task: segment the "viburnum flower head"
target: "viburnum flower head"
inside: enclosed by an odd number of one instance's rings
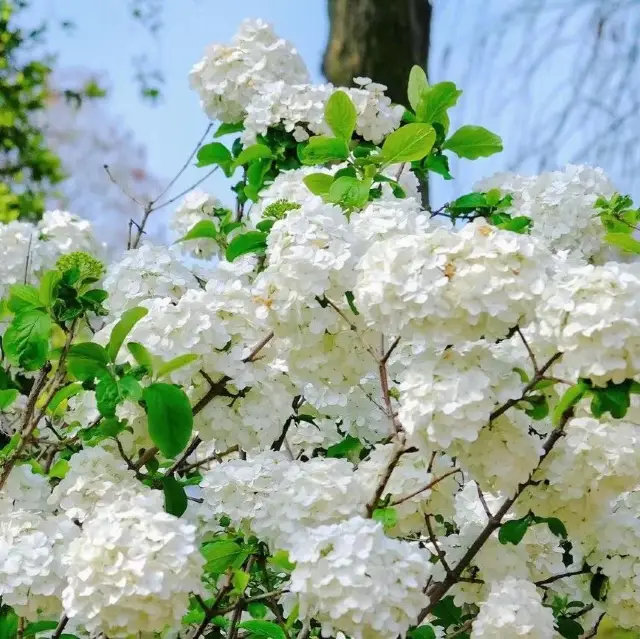
[[[261,20],[244,20],[230,45],[214,44],[208,47],[203,58],[192,69],[190,75],[191,86],[199,93],[202,106],[209,117],[233,124],[242,120],[248,106],[255,97],[263,92],[269,83],[280,81],[290,84],[296,84],[308,82],[308,70],[294,47],[288,42],[278,37],[273,31],[270,26]]]
[[[428,339],[443,346],[458,341],[504,337],[512,327],[531,318],[546,283],[550,257],[538,241],[525,235],[497,229],[482,220],[475,220],[459,230],[440,228],[426,233],[393,237],[373,244],[357,265],[358,277],[355,290],[356,306],[370,324],[389,334]]]
[[[338,630],[355,639],[393,638],[405,635],[409,627],[416,622],[419,613],[428,604],[428,597],[422,592],[431,572],[429,553],[414,543],[392,539],[386,536],[380,523],[359,517],[354,517],[341,523],[309,529],[306,534],[301,535],[289,554],[296,566],[291,575],[290,592],[297,596],[301,619],[315,619],[321,623],[323,636],[334,636]]]
[[[481,604],[479,613],[472,626],[472,639],[504,639],[508,637],[521,637],[531,639],[552,639],[557,636],[554,627],[554,618],[551,608],[542,606],[541,597],[534,584],[525,580],[508,578],[502,581],[493,583],[487,600]]]
[[[151,493],[130,498],[116,499],[106,504],[89,520],[84,523],[81,536],[70,544],[65,559],[68,582],[62,597],[65,614],[72,619],[79,618],[89,632],[115,637],[162,631],[167,628],[177,628],[188,608],[190,593],[200,594],[202,590],[201,574],[204,561],[196,544],[195,527],[163,511],[162,500]]]

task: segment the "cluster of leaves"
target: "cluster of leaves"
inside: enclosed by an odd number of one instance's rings
[[[640,209],[634,209],[632,200],[630,196],[624,196],[617,193],[608,199],[601,196],[595,203],[595,207],[600,211],[599,216],[607,232],[605,237],[605,241],[623,251],[640,255],[640,242],[632,235],[638,230],[640,221]]]
[[[357,111],[346,91],[336,91],[325,105],[325,119],[334,136],[314,135],[307,142],[297,143],[292,136],[280,127],[272,128],[253,145],[244,149],[237,139],[230,150],[219,141],[207,144],[198,151],[198,166],[218,165],[229,178],[241,167],[244,177],[233,187],[241,207],[248,200],[257,201],[261,190],[272,181],[280,171],[306,166],[329,166],[340,162],[348,165],[333,174],[313,173],[304,178],[304,183],[311,192],[329,202],[341,206],[347,216],[381,196],[383,183],[389,184],[396,197],[403,198],[405,194],[397,179],[391,178],[383,173],[391,165],[409,165],[418,176],[426,179],[429,170],[450,179],[447,151],[467,159],[486,157],[503,150],[500,137],[480,126],[463,126],[449,136],[449,109],[455,106],[461,93],[454,83],[445,82],[430,86],[422,69],[416,66],[411,72],[408,94],[413,111],[406,111],[403,126],[388,135],[380,147],[356,136]],[[511,202],[497,192],[478,197],[473,206],[462,198],[450,209],[454,216],[474,211],[480,206],[496,218],[495,223],[510,228],[519,224],[504,212]],[[228,245],[226,256],[229,261],[247,253],[265,254],[269,230],[275,220],[263,220],[255,230],[237,234]],[[200,222],[181,240],[207,237],[217,239],[220,233]],[[217,137],[242,130],[242,124],[224,124],[214,133]]]

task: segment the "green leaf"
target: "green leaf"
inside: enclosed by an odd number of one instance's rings
[[[0,411],[3,411],[10,407],[15,401],[19,395],[19,391],[16,389],[7,389],[5,390],[0,390]]]
[[[164,506],[166,512],[180,518],[187,508],[188,500],[184,488],[180,482],[176,480],[173,475],[168,475],[163,478],[162,482],[164,495]]]
[[[129,350],[138,364],[143,367],[148,369],[149,371],[153,371],[153,357],[146,348],[142,344],[135,342],[130,342],[126,345]]]
[[[39,295],[40,302],[47,308],[51,307],[56,298],[56,291],[61,278],[60,272],[56,270],[51,270],[45,273],[40,280]]]
[[[200,356],[196,354],[184,354],[174,358],[171,360],[162,364],[157,371],[157,378],[161,378],[180,368],[181,368],[199,359]]]
[[[552,422],[554,426],[559,426],[566,414],[584,397],[585,393],[589,390],[587,385],[582,381],[580,381],[565,392],[554,409],[552,416]]]
[[[429,89],[429,85],[424,68],[417,65],[414,65],[411,69],[408,82],[407,94],[409,103],[413,110],[416,111],[420,98],[424,91]]]
[[[460,157],[473,160],[482,157],[488,157],[503,150],[503,146],[501,138],[497,135],[480,126],[474,126],[468,125],[460,128],[444,143],[443,148],[450,150]]]
[[[623,251],[638,254],[640,253],[640,242],[631,235],[626,233],[607,233],[605,236],[605,241],[610,244],[615,246]]]
[[[445,155],[435,155],[431,154],[427,156],[425,163],[425,168],[430,171],[440,175],[446,180],[452,180],[454,177],[450,174],[449,163],[449,158]]]
[[[148,314],[148,309],[143,307],[135,307],[125,311],[119,320],[112,329],[107,350],[108,355],[111,361],[115,362],[119,351],[124,341],[135,325],[139,321]]]
[[[29,371],[40,369],[44,366],[47,358],[49,336],[52,326],[52,321],[48,314],[36,309],[22,311],[15,316],[3,335],[3,349],[8,362],[13,365],[21,367]]]
[[[529,396],[520,403],[525,407],[525,413],[534,420],[540,420],[546,418],[549,413],[549,406],[546,397],[542,394],[538,395],[533,395]]]
[[[11,438],[6,446],[0,450],[0,459],[5,459],[17,446],[21,440],[21,436],[20,432],[16,432]]]
[[[10,311],[16,314],[28,310],[32,310],[41,308],[45,305],[41,302],[39,292],[35,287],[29,285],[15,284],[10,287],[9,292],[8,307]]]
[[[64,459],[59,459],[51,468],[49,472],[49,477],[63,479],[66,475],[70,467],[69,462]]]
[[[233,160],[231,153],[221,142],[214,142],[203,146],[198,150],[197,157],[198,161],[196,166],[201,167],[217,164],[227,173]]]
[[[8,606],[2,606],[0,609],[0,639],[15,639],[18,635],[18,629],[19,619],[13,610],[13,609]]]
[[[448,208],[454,211],[459,211],[463,212],[468,211],[472,211],[478,208],[487,208],[487,203],[485,195],[480,193],[468,193],[456,199],[456,200],[449,204]]]
[[[284,631],[274,622],[259,620],[249,620],[238,624],[238,627],[247,630],[251,636],[269,639],[286,639]]]
[[[362,208],[368,201],[371,182],[367,181],[362,181],[356,178],[346,176],[342,176],[335,180],[331,186],[327,199],[329,202],[338,203],[348,208]]]
[[[121,398],[117,380],[112,375],[108,374],[102,377],[96,386],[95,393],[97,403],[97,407],[100,413],[104,417],[114,417],[117,406]]]
[[[268,146],[261,144],[255,144],[242,150],[234,162],[234,166],[237,167],[248,163],[258,159],[268,158],[272,158],[272,153]]]
[[[435,631],[433,630],[432,626],[421,626],[411,629],[407,634],[408,639],[436,639]]]
[[[584,630],[582,626],[575,620],[565,616],[559,616],[556,620],[556,627],[559,634],[566,639],[579,639],[583,636]]]
[[[420,95],[419,103],[416,109],[416,117],[419,122],[432,123],[441,123],[443,117],[446,113],[448,109],[456,105],[459,97],[462,93],[453,82],[441,82],[430,87]]]
[[[500,543],[505,544],[510,543],[516,545],[521,542],[529,527],[533,522],[530,516],[527,516],[521,519],[513,520],[503,523],[500,528],[498,536]]]
[[[186,241],[204,238],[216,239],[218,236],[218,231],[213,221],[204,219],[198,222],[191,228],[187,234],[175,241],[175,243],[180,243]]]
[[[51,414],[55,413],[56,409],[60,406],[63,401],[83,391],[83,387],[81,383],[75,382],[77,383],[72,383],[65,386],[56,392],[46,410]]]
[[[247,604],[247,610],[253,619],[262,619],[266,616],[268,612],[268,608],[263,604],[257,601],[255,602],[251,602]]]
[[[345,160],[349,157],[349,149],[346,143],[343,139],[324,136],[313,136],[302,150],[302,163],[306,165],[316,165]]]
[[[67,368],[73,377],[80,381],[86,381],[100,378],[108,373],[109,356],[105,348],[95,343],[89,342],[85,342],[71,346],[67,359]]]
[[[532,220],[526,216],[517,216],[517,217],[499,222],[495,226],[500,229],[517,233],[524,233],[528,230],[532,223]]]
[[[266,233],[258,231],[250,231],[236,236],[230,243],[226,250],[226,259],[230,262],[234,261],[237,257],[250,253],[264,253],[267,245],[267,237]]]
[[[136,378],[131,375],[127,375],[118,380],[118,388],[123,399],[129,399],[135,402],[139,401],[142,397],[142,387]]]
[[[609,582],[608,578],[602,573],[597,573],[592,576],[590,584],[590,593],[593,598],[597,601],[603,601],[606,597],[607,591],[608,593]]]
[[[26,638],[49,630],[55,630],[58,625],[58,621],[52,621],[38,621],[30,623],[25,627],[23,636]]]
[[[222,123],[218,128],[214,134],[214,138],[222,137],[222,136],[243,131],[244,130],[244,126],[243,122],[238,122],[236,123]]]
[[[429,124],[419,123],[412,123],[403,126],[390,134],[383,143],[382,154],[385,163],[392,164],[420,160],[430,153],[436,138],[436,132]]]
[[[250,574],[240,569],[234,569],[232,577],[233,592],[234,592],[240,595],[243,594],[250,581]]]
[[[304,177],[303,182],[312,194],[316,195],[323,195],[328,194],[334,179],[332,175],[321,173],[314,173]]]
[[[150,437],[165,457],[172,458],[184,450],[190,440],[193,428],[193,416],[191,406],[188,398],[182,389],[172,385],[163,383],[155,383],[144,389],[143,393],[148,419],[148,428]]]
[[[353,292],[349,291],[345,291],[345,297],[350,308],[354,315],[359,315],[359,312],[356,307],[354,301],[354,296]]]
[[[630,406],[630,401],[631,379],[619,384],[614,384],[610,381],[605,388],[593,387],[590,391],[593,396],[591,406],[591,412],[597,419],[607,412],[611,413],[612,417],[619,420],[625,416]]]
[[[566,528],[563,522],[557,518],[545,518],[539,523],[546,523],[548,526],[552,534],[563,539],[566,539],[568,535]]]
[[[278,550],[269,558],[269,562],[284,572],[291,572],[295,567],[295,563],[291,562],[289,556],[288,552],[283,550]]]
[[[271,219],[266,219],[268,220],[263,220],[257,223],[256,226],[257,230],[262,232],[265,233],[269,233],[275,222],[275,220]]]
[[[216,575],[223,573],[231,566],[235,563],[238,558],[246,556],[246,552],[240,545],[233,541],[224,539],[205,544],[202,549],[202,553],[207,563],[206,567],[208,571]]]
[[[346,141],[350,141],[356,126],[357,116],[357,111],[350,97],[343,91],[340,90],[333,93],[325,105],[325,119],[335,136]]]
[[[333,458],[347,458],[351,459],[355,457],[357,458],[363,447],[362,443],[357,438],[347,435],[342,441],[327,448],[326,453],[326,457]]]
[[[373,511],[372,515],[372,519],[381,523],[386,531],[391,528],[397,524],[398,518],[397,512],[395,508],[389,507],[384,508],[377,508]]]

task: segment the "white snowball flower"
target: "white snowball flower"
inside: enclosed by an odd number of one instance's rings
[[[267,451],[245,459],[230,459],[214,466],[204,474],[201,484],[203,501],[200,517],[204,533],[209,531],[214,523],[212,518],[227,515],[235,526],[250,530],[251,523],[257,512],[279,482],[289,462],[284,453]]]
[[[254,294],[263,307],[258,310],[260,318],[268,318],[273,328],[278,323],[299,323],[303,310],[310,304],[315,304],[315,297],[323,295],[332,285],[332,279],[349,276],[347,265],[351,257],[351,238],[347,220],[343,210],[334,205],[324,203],[320,198],[315,196],[306,200],[301,208],[289,212],[287,216],[273,225],[268,240],[266,269],[255,279]]]
[[[242,137],[244,144],[254,144],[257,135],[267,133],[267,129],[281,124],[287,132],[292,132],[297,141],[303,141],[309,138],[309,132],[313,134],[332,135],[331,130],[325,120],[325,106],[332,95],[339,90],[348,95],[355,107],[357,115],[355,132],[364,139],[379,144],[390,133],[400,126],[404,108],[399,105],[393,105],[390,98],[384,94],[387,87],[370,81],[356,88],[335,87],[330,84],[315,85],[309,84],[294,84],[280,80],[264,86],[246,108],[247,116],[244,121],[245,127]]]
[[[594,204],[600,196],[610,198],[616,190],[602,169],[579,165],[569,165],[560,171],[546,172],[536,176],[527,177],[511,174],[500,174],[484,180],[475,186],[475,191],[486,191],[497,188],[504,194],[512,194],[513,202],[509,212],[514,216],[528,216],[532,221],[531,235],[538,237],[546,243],[552,251],[573,250],[587,259],[592,258],[602,250],[605,231]]]
[[[89,633],[103,633],[108,636],[131,636],[139,633],[160,632],[167,628],[177,628],[188,608],[190,593],[202,593],[201,573],[204,560],[196,543],[194,526],[162,511],[157,500],[147,495],[139,495],[133,498],[110,501],[83,525],[82,535],[71,543],[65,558],[68,583],[62,596],[65,613],[68,617],[81,619]]]
[[[579,268],[573,268],[559,275],[548,290],[538,311],[541,336],[556,343],[563,356],[559,367],[565,370],[570,377],[587,377],[596,384],[605,386],[608,381],[619,383],[640,374],[640,264],[621,264],[610,262],[602,266],[589,265]]]
[[[135,477],[135,473],[128,468],[125,461],[101,447],[86,447],[71,457],[67,474],[53,490],[49,499],[49,504],[62,511],[68,518],[82,522],[92,517],[102,510],[104,506],[123,496],[136,494],[146,489]]]
[[[204,220],[213,221],[218,229],[220,221],[214,216],[214,211],[222,207],[221,202],[213,196],[201,191],[190,191],[174,213],[171,222],[171,227],[178,239],[183,237],[198,223]],[[220,246],[214,238],[202,238],[204,239],[189,240],[180,244],[182,252],[197,258],[208,259],[219,254]]]
[[[104,256],[106,244],[98,241],[94,234],[92,226],[89,221],[65,211],[56,210],[45,212],[37,225],[41,240],[52,245],[59,255],[76,251],[88,252],[95,257],[100,258]]]
[[[309,77],[304,63],[296,50],[289,42],[277,37],[269,25],[261,20],[244,20],[230,45],[214,44],[207,48],[204,56],[193,68],[190,73],[191,86],[199,93],[202,107],[210,118],[229,123],[239,122],[243,119],[248,105],[255,97],[267,90],[266,85],[280,80],[288,84],[305,83]]]
[[[68,545],[80,532],[79,528],[64,517],[42,516],[33,512],[16,509],[10,512],[0,513],[0,594],[5,604],[13,606],[18,614],[34,620],[38,618],[39,610],[43,615],[54,617],[59,615],[61,610],[60,599],[65,582],[66,573],[62,564],[63,555]]]
[[[342,459],[313,458],[307,462],[294,461],[283,467],[283,471],[278,483],[273,486],[272,491],[257,510],[251,527],[259,537],[265,540],[274,548],[290,550],[299,538],[305,535],[305,529],[339,522],[353,516],[364,514],[367,501],[371,498],[371,487],[362,485],[355,476],[352,464]]]
[[[38,512],[47,512],[51,510],[47,503],[51,491],[47,477],[41,474],[34,473],[29,464],[22,464],[14,467],[0,493],[0,512],[20,509]]]
[[[307,534],[299,538],[289,557],[297,564],[291,575],[290,590],[298,598],[301,619],[313,618],[322,625],[322,634],[329,636],[340,630],[354,639],[393,638],[404,635],[428,602],[428,598],[423,591],[431,572],[429,553],[413,543],[391,539],[386,536],[380,523],[358,517],[354,517],[342,523],[310,529]]]
[[[504,337],[509,329],[530,318],[547,282],[546,269],[550,261],[548,254],[538,242],[527,236],[496,229],[482,220],[476,220],[457,230],[439,228],[427,233],[394,237],[375,243],[357,265],[358,278],[355,290],[356,306],[371,324],[389,334],[406,334],[431,339],[444,346],[454,341]]]
[[[18,395],[15,401],[7,408],[0,412],[0,432],[10,437],[18,430],[21,428],[27,405],[28,399],[26,395]]]
[[[500,347],[481,341],[463,344],[434,353],[429,351],[417,356],[401,374],[398,388],[400,392],[400,408],[398,417],[410,436],[421,436],[431,444],[447,448],[455,438],[473,442],[477,438],[481,428],[486,425],[492,412],[504,402],[522,396],[523,384],[519,376],[514,370],[514,362],[502,353]]]
[[[532,639],[553,639],[556,635],[554,628],[554,618],[551,608],[542,606],[541,597],[534,584],[525,580],[508,578],[502,581],[492,584],[490,593],[486,601],[481,604],[480,611],[472,626],[472,639],[503,639],[507,637],[520,637]]]
[[[129,308],[137,306],[146,299],[157,297],[169,297],[175,302],[189,289],[198,289],[199,285],[195,277],[181,261],[173,249],[143,243],[141,247],[127,251],[120,260],[109,265],[103,285],[109,296],[107,302],[112,315],[117,317]]]

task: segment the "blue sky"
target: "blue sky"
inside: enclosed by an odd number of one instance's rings
[[[170,179],[188,156],[207,125],[207,120],[199,108],[197,96],[188,86],[188,72],[209,43],[229,41],[243,17],[260,17],[272,23],[277,33],[293,42],[306,62],[315,81],[322,81],[320,66],[328,30],[325,0],[164,0],[163,27],[156,41],[131,18],[129,0],[43,0],[34,3],[31,18],[55,21],[72,18],[77,28],[70,34],[57,30],[50,32],[48,43],[50,49],[59,53],[59,67],[89,69],[107,73],[110,87],[108,107],[147,149],[150,170],[160,178]],[[484,125],[502,135],[507,149],[514,148],[523,125],[516,111],[511,120],[498,116],[487,100],[484,89],[497,71],[496,64],[504,63],[500,73],[509,74],[508,62],[496,58],[475,68],[469,66],[474,43],[484,28],[493,28],[492,3],[488,0],[442,0],[436,4],[431,70],[431,81],[454,80],[465,92],[454,114],[453,125],[470,124]],[[438,205],[453,196],[469,190],[476,179],[509,167],[507,152],[491,159],[452,165],[455,182],[445,184],[438,178],[434,179],[433,204]],[[140,99],[132,59],[145,52],[158,60],[166,79],[161,102],[154,108]],[[228,202],[228,185],[222,177],[215,176],[205,185],[213,194]],[[176,186],[175,193],[197,180],[202,170],[191,167]],[[507,43],[505,52],[516,49]]]

